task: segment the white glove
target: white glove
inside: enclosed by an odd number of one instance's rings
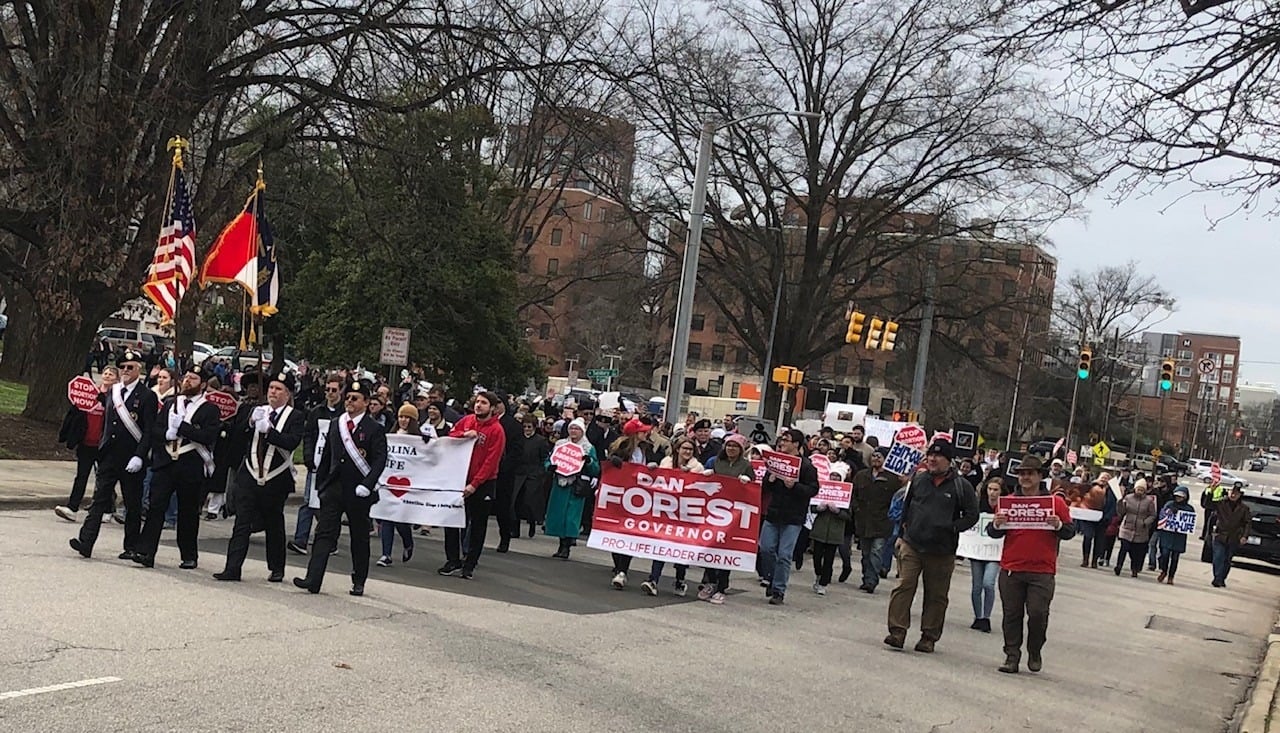
[[[131,458],[126,467],[126,471],[129,473],[138,473],[143,468],[143,462],[141,458],[137,456]]]
[[[176,412],[171,412],[168,418],[168,427],[170,432],[176,432],[183,421],[183,416]]]
[[[178,439],[178,434],[176,428],[171,428],[166,431],[165,436],[166,441],[174,441]]]
[[[268,417],[264,417],[256,421],[255,427],[257,432],[263,434],[267,434],[270,430],[272,426]]]
[[[429,438],[437,438],[438,435],[434,427],[428,423],[424,423],[420,428],[420,434]]]
[[[745,484],[749,483],[753,480],[752,479],[746,476],[740,476],[739,478],[741,482]]]
[[[657,469],[659,464],[655,463],[649,463],[648,465],[647,463],[647,468],[651,470],[653,469]]]
[[[358,485],[355,490],[356,495],[360,498],[368,498],[371,494],[370,490],[366,487],[362,485]]]
[[[702,472],[703,475],[713,475],[714,471],[713,469],[704,469]]]
[[[269,408],[265,405],[254,407],[251,416],[251,421],[256,424],[264,419],[269,417]]]

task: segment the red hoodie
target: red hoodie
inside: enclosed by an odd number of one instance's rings
[[[461,418],[452,429],[449,437],[462,437],[465,432],[472,430],[477,431],[477,441],[472,453],[467,480],[471,486],[478,488],[487,481],[496,479],[500,462],[505,450],[506,436],[499,420],[492,416],[483,420],[477,419],[474,414],[468,414]]]

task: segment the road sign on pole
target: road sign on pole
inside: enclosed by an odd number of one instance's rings
[[[1199,372],[1206,375],[1211,374],[1217,369],[1217,366],[1213,359],[1206,357],[1199,360],[1198,367]]]
[[[410,337],[410,329],[389,327],[384,327],[382,337],[379,362],[384,365],[407,366]]]
[[[588,378],[595,382],[602,382],[614,377],[618,376],[618,369],[589,369],[587,373]]]

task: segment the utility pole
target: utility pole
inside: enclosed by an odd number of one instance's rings
[[[936,267],[936,257],[930,256],[926,271],[925,294],[912,388],[911,403],[911,410],[918,413],[922,411],[922,401],[925,384],[928,356],[935,309],[935,293],[937,276]]]
[[[1078,377],[1074,379],[1074,384],[1066,436],[1068,450],[1074,445],[1072,436],[1074,424],[1079,385],[1082,380]],[[1006,446],[1006,450],[1011,450],[1011,446]]]
[[[1104,406],[1104,415],[1102,429],[1102,434],[1105,439],[1108,429],[1112,403],[1114,398],[1114,389],[1116,366],[1119,359],[1119,328],[1117,327],[1115,331],[1115,336],[1113,342],[1113,346],[1110,352],[1110,359],[1108,381],[1108,389],[1106,402]]]
[[[1139,363],[1139,379],[1137,391],[1134,398],[1134,420],[1131,434],[1130,453],[1131,460],[1136,454],[1136,444],[1140,414],[1142,405],[1142,390],[1145,379],[1145,372],[1147,357],[1147,350],[1144,342],[1141,361]]]

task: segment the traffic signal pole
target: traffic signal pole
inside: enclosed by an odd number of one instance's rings
[[[1079,385],[1082,380],[1077,377],[1074,381],[1073,392],[1069,414],[1069,418],[1066,435],[1066,444],[1069,451],[1074,445],[1072,434],[1073,433]],[[1010,450],[1012,446],[1006,446],[1006,450]]]

